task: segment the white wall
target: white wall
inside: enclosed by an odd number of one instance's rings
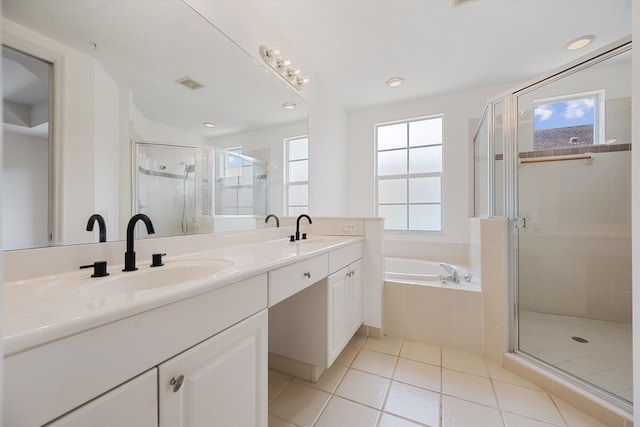
[[[121,125],[119,114],[119,89],[117,85],[101,66],[96,66],[94,70],[95,90],[94,106],[95,112],[94,143],[95,147],[94,156],[95,174],[94,211],[104,217],[107,229],[107,238],[112,240],[119,237],[121,228],[119,218],[120,195],[118,191],[120,167],[119,162],[119,129]],[[98,241],[98,229],[97,224],[94,228],[94,241]]]
[[[469,119],[481,116],[487,100],[507,89],[512,85],[502,85],[398,104],[348,113],[348,133],[347,164],[354,167],[348,167],[348,214],[355,216],[372,216],[375,212],[375,149],[374,124],[444,113],[443,150],[444,161],[443,194],[443,235],[426,234],[421,237],[410,237],[411,240],[435,242],[468,243],[469,239],[470,192],[469,161],[471,146],[469,139]],[[404,239],[399,235],[386,235],[387,239]]]
[[[633,299],[633,308],[635,312],[633,319],[633,332],[634,398],[634,402],[640,402],[640,314],[640,269],[640,224],[638,220],[640,216],[640,185],[636,185],[640,182],[640,150],[636,149],[632,151],[632,193],[632,217],[636,219],[632,225]],[[640,147],[640,102],[640,86],[637,75],[640,69],[640,57],[637,53],[633,55],[632,64],[634,79],[632,86],[633,99],[632,104],[632,138],[636,147]],[[632,1],[632,38],[640,41],[640,2]],[[634,424],[640,425],[640,411],[634,411]]]
[[[49,169],[48,165],[49,155],[48,139],[14,132],[5,125],[3,133],[3,155],[2,174],[3,178],[2,229],[2,249],[17,249],[46,246],[48,242],[48,191]]]

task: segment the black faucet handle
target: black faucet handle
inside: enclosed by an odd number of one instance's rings
[[[104,277],[110,275],[107,271],[107,261],[97,261],[92,264],[81,266],[80,265],[80,269],[89,268],[94,268],[94,271],[91,277]]]
[[[154,253],[156,254],[152,254],[152,265],[151,263],[150,267],[159,267],[164,265],[164,264],[161,257],[166,256],[166,253]]]

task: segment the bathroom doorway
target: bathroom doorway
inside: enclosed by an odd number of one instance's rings
[[[3,133],[3,159],[2,170],[3,176],[2,233],[2,250],[47,247],[53,239],[53,225],[52,211],[53,189],[51,185],[53,144],[50,136],[51,86],[53,67],[51,63],[3,45],[2,49]]]
[[[594,393],[623,406],[632,404],[631,206],[631,51],[629,47],[605,55],[515,93],[516,141],[515,160],[515,202],[517,263],[516,314],[517,332],[514,350],[534,359],[572,381],[580,383]]]

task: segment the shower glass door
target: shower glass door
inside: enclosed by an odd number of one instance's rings
[[[133,204],[136,213],[143,213],[149,216],[153,222],[157,237],[197,233],[196,196],[197,178],[200,174],[200,170],[196,168],[196,159],[197,151],[195,147],[179,146],[136,142],[135,199]]]
[[[517,202],[518,231],[517,240],[518,284],[517,288],[518,322],[517,350],[567,374],[568,379],[579,382],[604,397],[622,404],[632,403],[631,205],[631,50],[627,51],[550,79],[517,93]]]

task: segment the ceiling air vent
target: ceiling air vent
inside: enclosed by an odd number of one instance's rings
[[[204,87],[202,84],[194,80],[189,77],[186,77],[176,80],[176,82],[184,86],[193,90],[195,90]]]

